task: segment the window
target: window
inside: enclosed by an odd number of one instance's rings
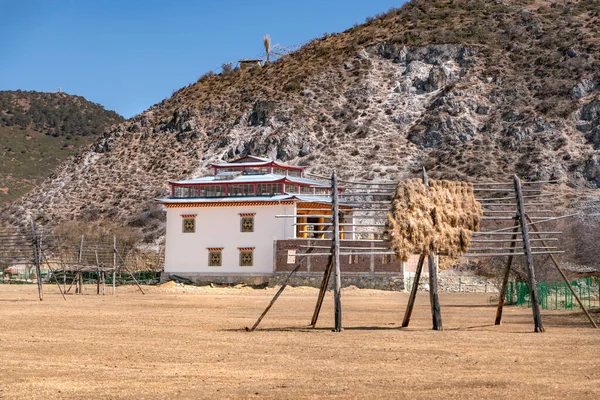
[[[174,186],[173,194],[175,198],[181,198],[198,197],[198,187],[196,186]]]
[[[314,191],[313,187],[307,186],[301,186],[301,193],[304,194],[314,194]]]
[[[301,177],[301,172],[302,171],[298,170],[289,169],[288,172],[288,176],[299,177]]]
[[[266,167],[262,167],[258,168],[245,168],[244,170],[244,174],[249,175],[255,175],[268,174],[270,170],[270,168]]]
[[[203,197],[224,197],[225,195],[225,185],[203,185],[201,186],[200,187],[200,196]]]
[[[268,195],[281,194],[282,192],[282,184],[278,183],[274,184],[258,184],[257,187],[257,195],[261,195],[263,196]]]
[[[241,218],[241,232],[254,232],[254,217],[252,216],[246,216]]]
[[[384,254],[386,255],[382,255],[382,264],[389,264],[395,260],[395,255],[389,254]]]
[[[228,190],[228,195],[231,196],[253,196],[254,194],[254,185],[248,184],[237,184],[235,185],[229,185]]]
[[[253,266],[253,248],[240,248],[240,266],[245,267],[249,267]]]
[[[208,265],[212,267],[218,267],[222,266],[222,248],[209,248],[209,260]]]
[[[194,233],[195,231],[195,217],[184,217],[183,220],[183,233]]]
[[[287,170],[283,168],[273,168],[273,174],[282,175],[287,175]]]
[[[327,188],[316,188],[315,190],[315,194],[320,195],[328,195],[329,193],[329,189]]]
[[[295,184],[286,184],[285,187],[285,192],[288,193],[292,193],[296,194],[299,193],[299,185]]]

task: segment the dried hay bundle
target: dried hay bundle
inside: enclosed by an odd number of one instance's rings
[[[411,179],[399,182],[392,204],[392,210],[389,216],[386,230],[389,235],[392,247],[401,259],[406,261],[411,254],[429,253],[430,249],[451,257],[455,257],[467,251],[470,245],[472,232],[479,230],[482,214],[481,204],[475,199],[472,184],[465,182],[441,181],[429,180],[429,193],[420,179]]]

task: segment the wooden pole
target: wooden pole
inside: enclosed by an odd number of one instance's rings
[[[118,252],[116,248],[115,247],[115,252],[120,259],[123,264],[123,266],[132,278],[136,284],[138,288],[141,292],[142,294],[146,294],[145,293],[137,280],[133,274],[129,269],[126,264],[119,252]]]
[[[97,266],[97,295],[101,294],[100,293],[101,279],[100,262],[99,264],[98,254],[96,250],[95,253],[95,254]]]
[[[301,268],[303,260],[308,260],[308,257],[302,257],[297,263],[296,267],[292,270],[280,288],[272,299],[269,304],[251,328],[245,327],[246,331],[251,332],[255,330],[278,298],[287,286],[291,277]],[[311,248],[306,251],[306,253],[310,253],[314,250]]]
[[[324,299],[326,293],[333,268],[333,256],[334,242],[332,237],[331,241],[330,254],[328,258],[328,262],[326,266],[321,284],[317,301],[313,314],[310,325],[314,328],[316,325]],[[322,246],[314,245],[312,241],[309,241],[310,248],[305,253],[310,253],[316,248],[320,248]],[[306,257],[307,269],[310,262],[310,257]],[[328,231],[334,227],[331,226],[326,228],[325,228],[324,232]]]
[[[322,305],[328,286],[332,270],[333,270],[333,245],[332,247],[331,254],[329,257],[328,263],[324,272],[324,275],[322,280],[318,297],[314,312],[310,324],[313,328],[316,325],[320,312]],[[310,258],[306,257],[307,261]]]
[[[79,271],[78,274],[79,290],[79,294],[82,295],[84,294],[84,286],[83,275],[82,271]]]
[[[69,287],[65,292],[65,293],[69,293],[73,285],[75,284],[75,294],[79,293],[78,292],[78,285],[77,281],[78,277],[77,278],[77,273],[75,273],[74,278],[71,283]]]
[[[417,266],[414,280],[410,295],[409,300],[402,323],[402,327],[408,327],[413,309],[415,303],[418,287],[423,266],[425,258],[425,254],[423,252],[420,256]]]
[[[34,220],[31,221],[32,237],[33,252],[34,260],[34,264],[36,272],[38,291],[40,301],[44,300],[43,299],[43,291],[41,273],[40,262],[40,258],[39,249],[40,251],[39,243],[39,239],[36,233]]]
[[[430,295],[430,299],[432,315],[432,330],[443,330],[442,323],[441,312],[438,294],[438,285],[437,272],[438,266],[436,260],[436,254],[432,246],[428,258],[429,275]]]
[[[84,290],[83,289],[83,278],[82,273],[81,271],[77,271],[76,276],[75,276],[77,280],[76,287],[76,293],[83,294]],[[80,268],[82,260],[83,253],[84,239],[84,235],[81,235],[80,247],[79,249],[78,262]]]
[[[279,289],[266,308],[251,328],[245,326],[245,330],[249,332],[253,332],[258,326],[264,317],[270,309],[287,286],[290,278],[297,272],[302,265],[300,260],[295,268],[291,271],[286,280]]]
[[[505,301],[506,289],[510,275],[513,259],[513,255],[511,254],[508,259],[499,296],[499,300],[496,314],[495,325],[500,325],[501,323],[503,308]],[[512,237],[513,242],[517,237],[516,233],[518,230],[518,228],[514,228],[515,233]],[[514,252],[514,248],[511,252],[512,253]],[[512,248],[512,243],[510,245]]]
[[[524,205],[523,197],[520,180],[517,175],[514,175],[514,185],[517,198],[517,203],[524,248],[526,256],[528,270],[530,290],[530,296],[534,320],[535,332],[544,332],[539,305],[537,299],[535,274],[529,239],[529,234]]]
[[[339,214],[339,196],[335,171],[333,171],[331,179],[332,203],[332,216],[334,233],[333,261],[335,270],[334,295],[335,323],[334,332],[340,332],[343,330],[342,325],[341,289],[341,277],[340,254],[340,237]]]
[[[442,323],[441,312],[438,293],[438,287],[437,270],[438,268],[436,260],[436,255],[432,245],[430,247],[430,253],[428,259],[429,281],[430,300],[432,316],[432,330],[442,330]],[[424,167],[422,173],[422,179],[428,195],[429,193],[428,176]]]
[[[80,247],[78,257],[78,263],[81,263],[82,259],[83,251],[84,239],[84,235],[81,235]]]
[[[116,279],[117,259],[116,249],[117,249],[116,235],[113,235],[113,266],[112,283],[112,287],[113,295],[117,294],[116,293]]]
[[[60,293],[66,302],[66,298],[56,277],[56,273],[55,272],[48,261],[43,251],[44,250],[40,248],[39,252],[41,256],[41,257],[45,262],[52,275],[53,276]]]
[[[556,259],[553,254],[550,254],[551,259],[561,276],[564,281],[582,309],[590,322],[595,329],[598,329],[598,327],[581,300],[572,286],[569,281],[561,267],[559,265]],[[532,225],[532,229],[537,233],[538,231],[537,227],[533,226]],[[544,240],[541,240],[542,245],[546,247],[546,244]],[[530,216],[526,215],[527,220],[530,220]],[[541,236],[538,234],[537,236],[541,239]]]

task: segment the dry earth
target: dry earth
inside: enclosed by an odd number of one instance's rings
[[[92,295],[70,296],[64,302],[54,287],[46,286],[44,302],[36,301],[36,286],[0,285],[0,398],[124,398],[129,399],[186,398],[557,398],[597,399],[600,394],[600,371],[599,367],[600,333],[589,328],[584,318],[577,312],[544,312],[546,334],[533,334],[530,310],[511,306],[505,312],[505,324],[499,327],[492,326],[495,310],[487,294],[441,294],[445,332],[431,332],[427,294],[420,294],[410,329],[398,329],[407,299],[406,293],[346,289],[343,294],[345,332],[338,334],[332,333],[332,298],[328,296],[318,329],[305,329],[317,292],[311,288],[293,288],[286,290],[256,333],[246,333],[242,327],[252,324],[274,294],[274,290],[228,289],[162,286],[146,288],[148,294],[142,295],[132,287],[118,288],[117,297]]]

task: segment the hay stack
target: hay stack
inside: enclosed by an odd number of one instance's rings
[[[472,232],[479,230],[482,213],[481,204],[475,199],[472,184],[465,182],[439,181],[429,180],[429,194],[421,180],[416,179],[399,182],[392,204],[392,210],[389,216],[386,230],[389,235],[392,247],[401,260],[406,261],[411,254],[429,254],[431,247],[434,251],[451,257],[455,257],[467,251],[470,244]]]

